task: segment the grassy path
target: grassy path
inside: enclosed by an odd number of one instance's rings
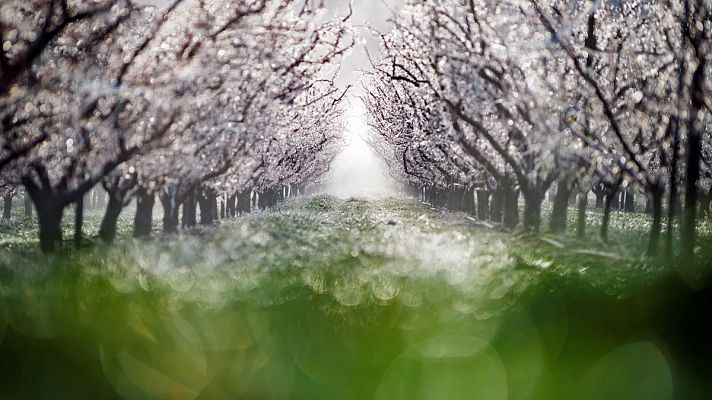
[[[693,291],[669,280],[667,271],[643,261],[557,252],[546,241],[516,237],[480,227],[462,215],[440,212],[403,199],[345,201],[323,196],[292,201],[272,211],[254,213],[207,231],[147,242],[124,239],[111,248],[95,247],[79,254],[51,257],[26,252],[0,251],[0,398],[36,398],[219,399],[223,398],[366,399],[642,399],[703,398],[712,391],[708,381],[710,348],[702,320],[709,290]],[[680,339],[680,332],[698,332],[700,337]]]

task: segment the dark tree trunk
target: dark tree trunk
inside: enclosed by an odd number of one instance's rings
[[[237,193],[234,193],[228,197],[227,202],[227,215],[233,219],[236,215],[237,211],[236,207],[237,197]]]
[[[3,219],[10,220],[12,215],[12,204],[13,196],[11,195],[6,195],[8,196],[3,196]]]
[[[489,211],[490,209],[490,220],[493,222],[502,223],[503,216],[504,202],[504,189],[499,184],[494,191],[491,197]]]
[[[597,192],[595,194],[595,207],[598,209],[602,209],[604,206],[605,193],[601,193]]]
[[[625,201],[624,206],[624,211],[627,212],[631,213],[635,211],[635,194],[633,189],[629,187],[626,191]]]
[[[61,224],[63,213],[63,207],[51,203],[51,199],[46,202],[42,202],[36,203],[38,221],[40,249],[46,253],[55,252],[61,246],[62,240],[62,233]]]
[[[619,210],[620,208],[620,203],[621,191],[617,190],[613,193],[608,195],[611,199],[611,203],[610,207],[614,210]]]
[[[32,217],[33,211],[33,207],[31,199],[29,195],[25,193],[24,198],[24,205],[25,217],[29,219],[30,218]]]
[[[261,210],[265,208],[265,192],[254,193],[257,197],[256,202],[256,208]]]
[[[242,191],[238,193],[236,200],[237,204],[236,205],[236,211],[240,214],[244,214],[250,212],[250,190],[245,190],[247,191]]]
[[[189,191],[183,203],[182,218],[182,227],[190,228],[197,226],[197,197],[196,193],[197,189],[194,187],[189,190]]]
[[[595,208],[598,209],[602,209],[604,206],[604,201],[606,193],[606,191],[604,187],[603,188],[601,184],[594,186],[593,190],[592,190],[595,196]]]
[[[486,190],[476,190],[477,204],[477,215],[479,220],[484,221],[489,218],[489,192]]]
[[[272,189],[267,189],[261,194],[265,197],[263,203],[264,209],[268,209],[272,207],[274,203],[274,190]]]
[[[685,192],[685,204],[682,224],[681,241],[681,253],[682,259],[689,263],[693,261],[693,255],[696,239],[696,232],[697,202],[698,189],[697,184],[699,179],[701,154],[701,139],[699,133],[691,133],[688,138]]]
[[[503,185],[503,226],[508,229],[514,229],[518,225],[519,219],[518,201],[519,195],[519,190],[515,189],[513,184]]]
[[[607,240],[611,209],[614,199],[617,195],[617,190],[605,196],[603,213],[603,217],[602,221],[600,234],[601,238],[605,241]]]
[[[84,206],[84,196],[80,196],[75,205],[75,215],[74,238],[74,244],[77,249],[82,246],[83,234]]]
[[[198,201],[200,209],[200,224],[205,226],[206,225],[212,225],[214,222],[214,217],[213,200],[211,196],[211,189],[204,189],[198,196]]]
[[[172,191],[169,193],[163,193],[159,196],[163,209],[164,213],[163,218],[163,231],[166,233],[172,233],[176,232],[179,224],[178,218],[179,214],[179,205],[177,202],[176,194]]]
[[[567,215],[569,199],[573,190],[573,185],[570,184],[566,178],[561,178],[558,182],[555,196],[554,196],[552,213],[550,219],[550,231],[558,234],[566,232],[567,222]]]
[[[123,199],[119,199],[116,195],[110,193],[106,210],[101,223],[99,233],[98,235],[101,240],[106,243],[112,243],[116,236],[117,222],[121,212],[123,209]]]
[[[677,195],[678,191],[677,184],[677,173],[679,157],[680,139],[680,125],[677,117],[673,117],[670,122],[669,126],[672,131],[674,138],[672,152],[672,158],[670,170],[669,183],[668,212],[666,224],[667,226],[665,241],[665,247],[664,251],[667,258],[671,258],[673,251],[673,227],[675,216],[675,210],[679,204]]]
[[[523,223],[524,229],[528,232],[538,233],[540,231],[541,223],[541,208],[545,193],[541,190],[537,188],[523,190],[524,200],[524,214]]]
[[[136,206],[136,211],[134,221],[134,228],[133,237],[144,237],[149,236],[152,228],[153,210],[155,200],[155,196],[153,192],[142,189],[139,189],[136,196],[137,203]]]
[[[226,217],[226,202],[224,196],[225,195],[222,195],[220,201],[220,217],[221,219],[225,219]]]
[[[210,199],[212,211],[213,213],[213,222],[218,220],[219,218],[219,210],[218,203],[217,194],[214,190],[210,190],[208,194],[209,199]]]
[[[700,165],[702,154],[702,135],[705,128],[701,125],[704,119],[704,114],[700,117],[700,113],[706,105],[705,91],[706,69],[706,58],[698,58],[698,64],[695,68],[690,87],[691,111],[688,123],[688,136],[686,149],[685,202],[681,236],[681,259],[689,265],[693,263],[694,250],[696,242],[696,228],[698,183],[700,175]]]
[[[653,218],[650,233],[648,247],[648,255],[653,256],[657,254],[660,237],[662,221],[662,198],[665,190],[660,186],[656,186],[651,189],[651,195],[652,211]]]
[[[577,230],[577,237],[582,238],[585,236],[586,226],[586,211],[588,203],[588,192],[579,193],[578,200]]]

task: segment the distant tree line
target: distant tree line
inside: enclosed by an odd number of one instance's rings
[[[347,18],[326,19],[320,11],[320,2],[271,0],[175,0],[148,5],[146,1],[118,0],[10,0],[0,3],[0,194],[4,200],[5,217],[9,217],[12,197],[21,192],[37,214],[41,250],[56,251],[62,242],[61,218],[68,207],[75,207],[75,243],[81,244],[83,217],[86,199],[96,204],[97,194],[106,192],[105,213],[98,236],[107,243],[115,239],[117,220],[123,208],[135,200],[134,236],[150,235],[153,207],[157,197],[163,209],[163,231],[170,232],[242,213],[256,207],[265,208],[321,179],[342,145],[340,133],[345,92],[334,85],[341,56],[354,45]]]
[[[712,124],[710,87],[712,58],[712,4],[709,0],[647,1],[534,0],[515,2],[445,0],[436,2],[408,1],[389,34],[380,34],[384,57],[372,61],[373,69],[364,99],[369,109],[369,123],[378,134],[370,145],[388,161],[392,173],[412,194],[436,205],[477,213],[480,218],[496,221],[511,229],[520,225],[519,200],[524,204],[521,226],[528,232],[539,232],[542,225],[542,203],[549,192],[553,205],[549,228],[555,234],[565,231],[568,206],[576,198],[578,212],[577,235],[585,235],[589,192],[595,193],[596,206],[604,211],[600,235],[607,239],[611,208],[633,209],[636,194],[645,194],[652,219],[648,249],[650,256],[659,253],[662,241],[665,254],[672,255],[675,220],[680,217],[681,254],[688,260],[693,256],[698,218],[709,218],[712,180]],[[665,238],[661,237],[663,225],[667,226]]]

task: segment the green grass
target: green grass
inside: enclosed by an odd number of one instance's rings
[[[42,255],[31,248],[31,222],[2,226],[0,261],[0,398],[88,398],[167,399],[277,398],[310,399],[550,399],[591,398],[641,399],[704,398],[712,394],[708,316],[704,308],[712,296],[701,275],[710,267],[702,263],[693,276],[658,260],[645,258],[638,249],[646,239],[642,214],[613,217],[631,219],[625,226],[614,223],[610,238],[625,238],[606,244],[593,240],[503,233],[477,226],[462,215],[429,209],[405,199],[366,200],[320,196],[289,201],[273,210],[253,213],[208,230],[144,241],[130,239],[130,213],[125,213],[118,242],[108,247],[97,243],[79,253],[71,251],[55,256]],[[88,214],[87,233],[92,232],[100,216]],[[700,259],[706,256],[708,235],[699,250]]]

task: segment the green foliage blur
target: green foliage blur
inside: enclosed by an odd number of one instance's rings
[[[44,255],[34,248],[31,220],[1,224],[0,275],[0,398],[17,399],[236,399],[692,399],[712,396],[712,348],[708,306],[712,299],[709,281],[709,232],[703,234],[699,267],[690,268],[644,257],[645,215],[615,215],[610,237],[621,239],[609,244],[590,239],[502,233],[482,227],[459,214],[436,211],[405,199],[366,200],[317,197],[290,200],[275,210],[252,213],[208,230],[143,241],[129,239],[130,218],[122,216],[121,239],[111,247],[96,243],[81,251],[68,250],[58,255]],[[87,215],[87,233],[98,224],[99,213]]]

